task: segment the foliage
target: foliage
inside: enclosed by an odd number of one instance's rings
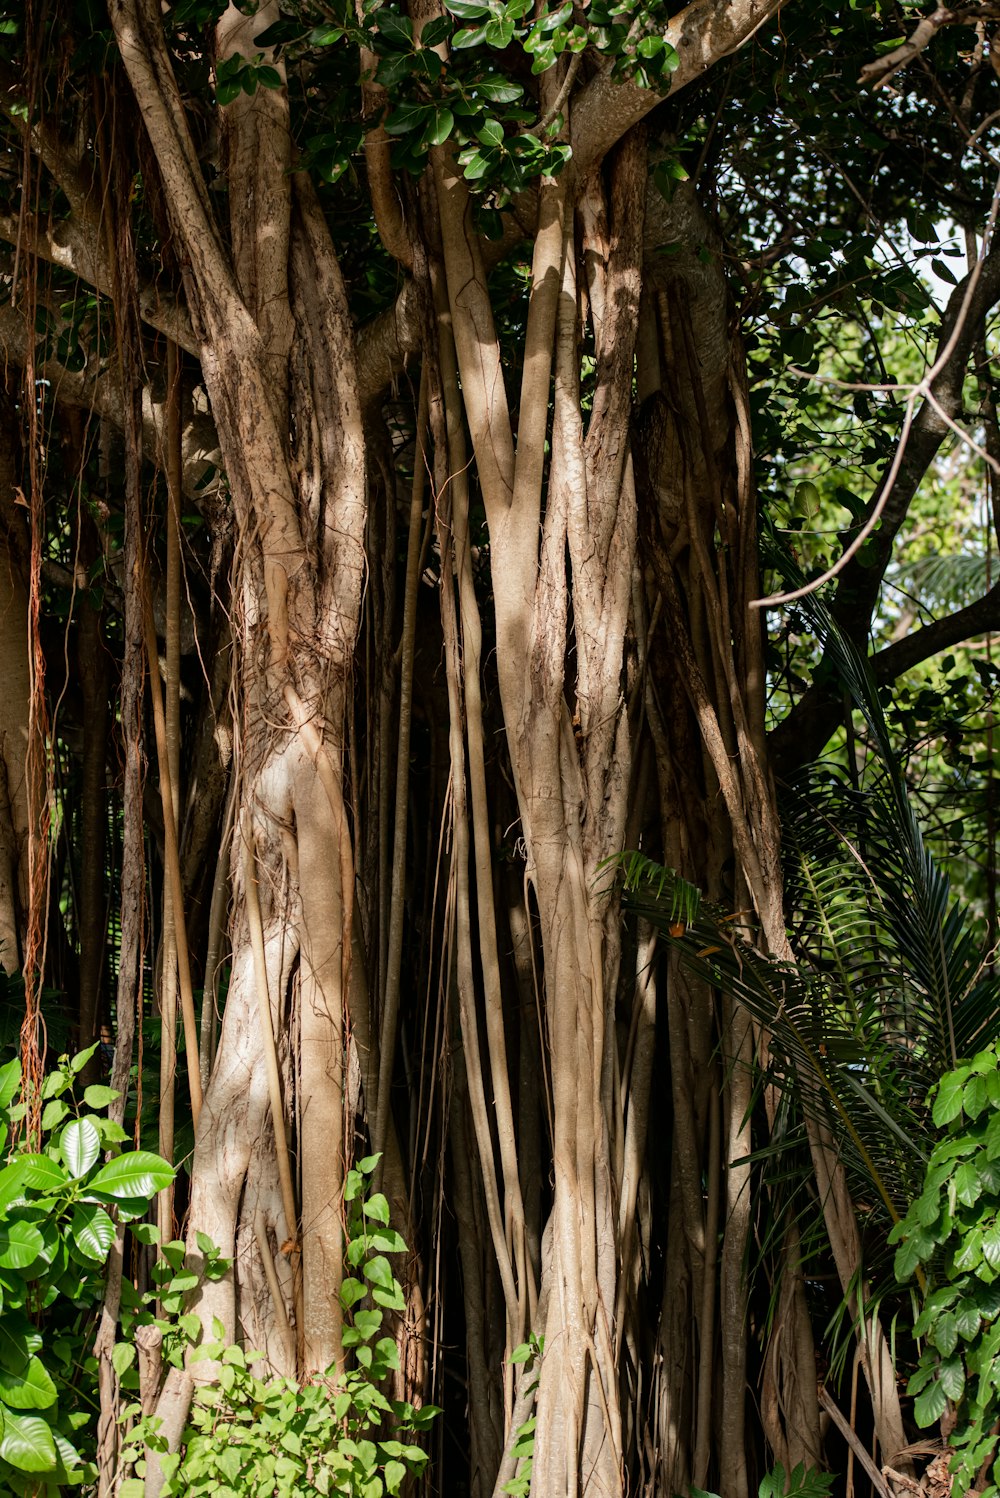
[[[1000,1056],[994,1044],[942,1077],[934,1093],[933,1116],[935,1124],[947,1130],[928,1160],[923,1190],[890,1236],[898,1245],[894,1267],[901,1282],[924,1270],[928,1290],[913,1331],[927,1341],[909,1385],[916,1422],[923,1427],[955,1419],[949,1439],[955,1498],[967,1494],[996,1445],[995,1425],[1000,1413]],[[992,1483],[983,1494],[996,1495],[997,1487]]]
[[[0,1069],[0,1144],[7,1146],[7,1162],[0,1171],[0,1294],[0,1481],[13,1493],[53,1492],[88,1481],[92,1471],[79,1448],[81,1432],[92,1426],[90,1381],[78,1379],[89,1336],[89,1313],[103,1294],[103,1267],[115,1235],[114,1213],[124,1222],[145,1214],[154,1195],[171,1181],[174,1171],[156,1155],[128,1150],[105,1161],[104,1152],[124,1142],[124,1130],[94,1110],[105,1108],[117,1094],[102,1085],[87,1086],[81,1104],[73,1098],[74,1085],[95,1047],[70,1059],[64,1055],[42,1085],[41,1139],[29,1142],[10,1132],[25,1120],[28,1104],[26,1092],[14,1103],[21,1084],[21,1064],[15,1059]]]
[[[834,1482],[833,1476],[816,1468],[807,1468],[800,1461],[787,1477],[783,1465],[777,1462],[773,1469],[762,1478],[758,1489],[758,1498],[828,1498]],[[692,1498],[718,1498],[718,1495],[706,1493],[692,1484],[689,1491]]]
[[[531,1415],[517,1428],[511,1454],[517,1461],[518,1467],[514,1477],[501,1490],[515,1498],[526,1498],[530,1491],[534,1452],[535,1415]],[[544,1337],[532,1333],[527,1341],[515,1348],[511,1355],[511,1363],[523,1366],[522,1379],[524,1383],[519,1388],[526,1395],[532,1394],[537,1388],[537,1367],[544,1350]]]
[[[163,1496],[241,1493],[288,1498],[305,1493],[348,1495],[352,1498],[381,1498],[398,1494],[408,1474],[420,1474],[428,1457],[417,1441],[439,1412],[436,1407],[389,1399],[381,1387],[399,1367],[397,1345],[392,1335],[380,1335],[386,1310],[404,1311],[404,1295],[386,1256],[407,1252],[403,1238],[390,1226],[386,1197],[368,1190],[379,1156],[362,1158],[348,1174],[345,1189],[348,1212],[347,1260],[354,1273],[342,1282],[341,1303],[349,1322],[342,1339],[354,1363],[343,1372],[331,1367],[325,1376],[303,1386],[283,1376],[259,1376],[253,1369],[262,1356],[218,1341],[204,1343],[189,1353],[188,1362],[218,1361],[217,1381],[198,1385],[180,1453],[168,1454],[155,1417],[138,1420],[122,1453],[124,1461],[145,1472],[144,1446],[162,1453]],[[121,1498],[141,1498],[144,1483],[133,1477],[122,1484]],[[139,1413],[133,1405],[124,1418]]]

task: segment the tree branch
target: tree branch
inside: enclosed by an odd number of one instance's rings
[[[877,652],[869,661],[876,683],[881,686],[891,683],[911,669],[947,649],[991,630],[1000,630],[1000,585],[999,581],[981,598],[964,608],[931,623]],[[801,766],[818,757],[841,721],[843,709],[839,691],[824,684],[810,687],[785,719],[774,729],[769,739],[770,756],[777,773],[785,778]]]
[[[994,4],[951,9],[941,6],[930,15],[922,18],[908,39],[890,52],[862,67],[859,85],[879,88],[923,51],[942,27],[950,25],[969,25],[979,20],[997,17],[998,9]]]
[[[579,177],[604,157],[624,134],[660,103],[700,77],[716,62],[739,49],[780,10],[786,0],[694,0],[670,20],[662,36],[677,53],[679,61],[664,95],[631,82],[613,81],[607,71],[596,74],[574,99],[572,110],[572,139],[574,167]]]

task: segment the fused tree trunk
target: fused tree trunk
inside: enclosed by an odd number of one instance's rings
[[[236,590],[241,792],[233,840],[234,897],[232,974],[216,1063],[197,1132],[191,1194],[191,1233],[206,1231],[227,1255],[233,1255],[241,1214],[254,1227],[254,1253],[271,1235],[284,1265],[285,1319],[294,1325],[301,1371],[318,1372],[340,1359],[340,1185],[343,1167],[343,1015],[350,964],[353,860],[341,789],[346,694],[360,608],[365,510],[365,469],[351,331],[336,257],[311,189],[290,176],[287,105],[282,92],[262,90],[224,111],[230,183],[232,263],[223,251],[166,53],[158,9],[142,1],[111,6],[119,44],[157,158],[169,211],[188,253],[187,290],[237,515],[239,568]],[[204,1288],[197,1307],[208,1327],[217,1315],[228,1339],[237,1337],[236,1288],[232,1276]],[[247,48],[248,19],[233,7],[219,24],[219,55]],[[270,1168],[255,1153],[269,1111],[278,1146]],[[287,1142],[297,1120],[300,1179],[290,1179]],[[291,1008],[297,1010],[298,1053],[289,1052]],[[273,1034],[278,1068],[268,1064],[267,1031]],[[267,1348],[278,1364],[289,1352],[279,1341]]]

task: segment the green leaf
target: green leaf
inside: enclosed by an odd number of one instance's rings
[[[486,28],[484,24],[473,28],[460,29],[454,33],[451,44],[453,49],[464,49],[482,44],[485,38]]]
[[[173,1180],[175,1171],[157,1155],[144,1151],[134,1151],[119,1156],[103,1167],[88,1183],[88,1188],[120,1200],[140,1198],[150,1199]]]
[[[384,1195],[376,1192],[364,1203],[363,1210],[365,1216],[387,1226],[390,1220],[390,1213],[388,1203]]]
[[[24,1185],[36,1190],[47,1192],[57,1191],[68,1184],[69,1176],[62,1165],[48,1156],[39,1154],[28,1154],[18,1157],[17,1163],[23,1177]]]
[[[23,1269],[30,1265],[44,1249],[44,1240],[38,1228],[26,1221],[15,1220],[0,1224],[0,1267],[16,1269]]]
[[[982,1185],[974,1165],[971,1161],[965,1161],[960,1164],[956,1170],[954,1177],[955,1190],[959,1201],[965,1206],[973,1206],[982,1194]]]
[[[451,36],[453,29],[453,24],[449,16],[438,16],[430,20],[424,27],[420,36],[420,44],[424,47],[434,47],[447,40]]]
[[[435,112],[433,106],[428,105],[404,103],[393,109],[386,119],[385,126],[387,133],[400,135],[415,131],[422,131]]]
[[[384,1481],[387,1492],[392,1495],[398,1494],[401,1485],[407,1474],[407,1467],[402,1463],[394,1459],[387,1462],[384,1468]]]
[[[976,1072],[969,1080],[964,1089],[963,1096],[963,1110],[970,1119],[977,1118],[986,1106],[988,1100],[985,1076]]]
[[[74,1120],[63,1129],[60,1139],[60,1148],[66,1165],[74,1179],[78,1179],[87,1173],[96,1161],[100,1152],[100,1139],[97,1128],[91,1119],[85,1117]]]
[[[940,1128],[957,1118],[961,1111],[966,1075],[963,1070],[947,1073],[943,1076],[939,1084],[932,1111],[932,1119],[936,1127]]]
[[[369,1240],[372,1247],[382,1253],[402,1253],[407,1251],[407,1244],[401,1235],[396,1231],[390,1228],[376,1229],[370,1236]]]
[[[42,1418],[32,1415],[21,1415],[9,1410],[4,1412],[4,1426],[0,1446],[0,1456],[18,1470],[31,1473],[43,1473],[55,1470],[57,1463],[56,1450],[50,1426]]]
[[[493,103],[512,103],[522,96],[523,88],[515,83],[493,79],[475,83],[474,92],[476,96]]]
[[[387,1290],[392,1289],[394,1278],[391,1266],[386,1258],[380,1255],[375,1255],[364,1263],[363,1270],[364,1276],[371,1284]]]
[[[7,1109],[18,1089],[21,1079],[21,1065],[20,1060],[16,1058],[0,1067],[0,1109]]]
[[[69,1116],[71,1111],[68,1104],[61,1099],[51,1099],[43,1109],[41,1119],[42,1128],[47,1132],[55,1130],[63,1120]]]
[[[408,48],[412,46],[413,38],[413,23],[409,18],[387,10],[381,10],[378,16],[379,33],[394,46]]]
[[[463,174],[467,180],[476,180],[484,176],[489,168],[489,161],[480,153],[474,152],[464,161]]]
[[[963,1362],[960,1357],[951,1357],[941,1363],[939,1374],[940,1385],[949,1399],[957,1402],[961,1397],[964,1390],[966,1376]]]
[[[383,1317],[381,1311],[371,1310],[360,1310],[354,1314],[354,1326],[364,1340],[368,1340],[381,1328]]]
[[[494,119],[486,119],[476,132],[476,138],[484,145],[495,148],[502,146],[504,139],[504,132],[502,124]]]
[[[31,1356],[26,1367],[16,1374],[0,1365],[0,1399],[5,1404],[16,1409],[47,1409],[56,1402],[57,1390],[52,1378],[38,1357]]]
[[[485,39],[488,45],[498,50],[504,50],[513,40],[515,29],[514,21],[506,19],[494,20],[487,23],[485,30]]]
[[[954,1352],[958,1339],[958,1332],[957,1319],[954,1313],[948,1312],[941,1316],[932,1329],[929,1339],[932,1343],[943,1356],[949,1356]]]
[[[438,107],[434,112],[432,120],[424,130],[421,139],[423,145],[430,146],[441,146],[449,139],[454,127],[454,116],[451,110],[443,107]]]
[[[349,1309],[367,1295],[367,1287],[360,1281],[354,1278],[346,1278],[341,1282],[340,1295],[341,1302],[345,1309]]]
[[[115,1089],[102,1085],[95,1084],[87,1087],[84,1093],[84,1102],[87,1107],[97,1109],[105,1108],[120,1096]]]
[[[99,1043],[96,1042],[89,1047],[73,1056],[69,1063],[70,1069],[73,1075],[79,1075],[97,1052]]]
[[[71,1227],[76,1247],[90,1259],[103,1263],[114,1240],[115,1231],[113,1222],[107,1212],[99,1204],[81,1203],[74,1208],[71,1220]]]
[[[113,1347],[111,1357],[112,1366],[119,1378],[132,1366],[136,1357],[136,1349],[132,1343],[120,1342]]]
[[[913,1409],[914,1418],[918,1426],[925,1428],[939,1420],[947,1405],[947,1396],[941,1383],[935,1378],[915,1399]]]
[[[461,19],[476,19],[491,16],[491,6],[483,0],[445,0],[447,10],[453,15]]]

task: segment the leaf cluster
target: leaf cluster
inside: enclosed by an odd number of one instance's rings
[[[80,1105],[74,1098],[74,1085],[96,1046],[73,1058],[63,1057],[42,1085],[41,1137],[33,1142],[11,1140],[11,1127],[23,1122],[28,1108],[24,1094],[15,1102],[23,1079],[18,1059],[0,1068],[0,1147],[6,1147],[6,1162],[0,1170],[0,1485],[16,1494],[52,1493],[88,1482],[92,1471],[78,1448],[78,1433],[91,1425],[91,1413],[80,1405],[87,1391],[78,1387],[78,1366],[86,1351],[86,1314],[103,1293],[103,1266],[115,1235],[115,1216],[124,1221],[143,1216],[155,1194],[173,1179],[173,1169],[157,1156],[144,1151],[127,1151],[105,1161],[103,1152],[125,1141],[121,1126],[93,1110],[107,1107],[117,1094],[102,1085],[87,1086]]]
[[[164,1498],[184,1494],[231,1498],[247,1493],[287,1498],[306,1493],[343,1495],[347,1498],[395,1498],[409,1475],[420,1475],[429,1457],[417,1441],[439,1412],[436,1407],[389,1399],[381,1386],[400,1367],[396,1340],[381,1333],[386,1312],[405,1310],[405,1298],[386,1255],[406,1253],[406,1243],[391,1226],[387,1198],[369,1189],[379,1156],[364,1157],[348,1172],[344,1193],[348,1211],[347,1262],[353,1272],[343,1280],[339,1298],[348,1321],[342,1340],[352,1365],[342,1372],[330,1367],[324,1376],[302,1386],[290,1378],[255,1373],[260,1355],[217,1341],[203,1343],[188,1354],[188,1361],[213,1360],[219,1364],[217,1381],[197,1388],[180,1452],[169,1453],[155,1416],[137,1421],[122,1455],[141,1475],[145,1470],[144,1447],[161,1453]],[[120,1498],[141,1498],[144,1484],[138,1476],[124,1481]],[[213,1329],[220,1340],[223,1329],[218,1322]],[[122,1417],[139,1414],[134,1405]]]
[[[955,1426],[950,1435],[952,1492],[959,1498],[969,1491],[996,1444],[996,1423],[1000,1413],[1000,1056],[994,1044],[943,1076],[934,1093],[933,1120],[948,1131],[931,1152],[922,1190],[890,1237],[897,1245],[894,1270],[902,1282],[925,1269],[929,1290],[913,1331],[927,1341],[907,1390],[914,1398],[914,1415],[919,1426],[931,1426],[951,1411]],[[993,1482],[982,1492],[995,1498],[997,1487]]]

